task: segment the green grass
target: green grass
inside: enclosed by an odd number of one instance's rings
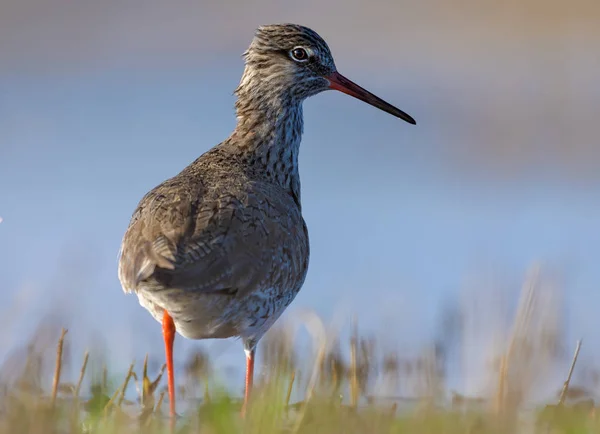
[[[508,401],[499,407],[490,401],[473,409],[462,407],[458,410],[449,405],[441,406],[435,404],[439,397],[418,399],[414,409],[399,408],[398,404],[371,397],[365,387],[369,380],[360,377],[370,371],[364,365],[369,354],[361,354],[360,348],[367,348],[364,339],[354,337],[349,345],[354,349],[348,363],[343,363],[339,348],[335,346],[321,354],[320,363],[316,363],[316,376],[301,383],[297,378],[293,357],[282,353],[285,341],[277,342],[282,335],[275,333],[262,349],[270,354],[265,359],[279,362],[267,377],[260,376],[246,418],[240,416],[240,398],[231,395],[212,381],[207,355],[197,355],[190,360],[184,378],[189,391],[184,394],[189,396],[193,390],[203,396],[202,403],[188,406],[177,422],[176,432],[221,434],[238,433],[268,434],[273,433],[323,434],[344,433],[429,433],[433,434],[474,433],[585,433],[600,432],[600,425],[589,408],[582,405],[546,407],[530,414],[530,423]],[[75,385],[58,379],[62,362],[62,343],[59,342],[52,389],[47,394],[29,384],[27,378],[22,378],[17,386],[5,390],[0,402],[0,433],[91,433],[104,434],[127,433],[170,433],[170,429],[161,369],[153,379],[148,376],[146,360],[138,375],[132,365],[120,381],[109,381],[115,377],[104,370],[78,395],[77,384],[87,375],[88,355],[84,356],[80,377]],[[137,402],[127,401],[123,391],[135,385],[141,388]],[[304,400],[289,403],[290,388],[301,388]],[[31,366],[31,361],[25,360],[23,366]]]
[[[543,381],[544,365],[555,355],[556,340],[552,334],[561,332],[546,301],[540,304],[535,282],[529,282],[524,287],[519,307],[496,367],[491,369],[496,386],[487,396],[470,399],[455,394],[451,400],[445,384],[443,357],[434,351],[424,351],[423,355],[412,360],[401,359],[395,352],[383,352],[374,338],[361,336],[356,326],[347,345],[326,335],[324,326],[314,316],[307,319],[307,327],[314,339],[316,355],[308,367],[298,362],[294,347],[293,337],[285,327],[277,326],[264,338],[259,349],[263,366],[269,366],[268,375],[257,375],[251,402],[245,419],[240,416],[241,399],[220,386],[208,354],[199,351],[186,362],[184,372],[178,373],[178,409],[182,414],[175,427],[176,432],[218,434],[241,433],[269,434],[273,433],[312,434],[356,433],[433,434],[600,433],[600,421],[596,418],[593,400],[524,410],[525,397],[536,382]],[[69,378],[64,367],[69,335],[64,332],[57,337],[56,353],[50,354],[37,352],[33,344],[20,362],[21,372],[0,372],[6,385],[0,392],[0,434],[62,434],[171,433],[163,375],[164,367],[156,372],[149,372],[146,358],[142,366],[132,363],[126,372],[115,374],[85,352],[75,378]],[[403,400],[373,396],[373,377],[375,373],[391,384],[400,380],[415,383],[418,397],[412,399],[412,407],[402,405]],[[53,372],[44,374],[43,365],[52,366]],[[135,389],[137,399],[129,401]]]
[[[304,434],[363,433],[434,433],[511,433],[515,432],[590,433],[600,431],[600,425],[588,412],[569,407],[546,410],[540,420],[546,420],[536,432],[533,425],[519,429],[521,425],[518,418],[486,411],[468,412],[455,412],[448,410],[423,409],[400,415],[393,407],[372,405],[356,408],[341,404],[339,400],[315,394],[311,399],[298,405],[287,406],[281,389],[270,383],[258,388],[246,418],[242,419],[239,414],[240,406],[238,400],[223,392],[213,394],[209,402],[201,405],[195,410],[189,410],[177,423],[176,431],[180,433],[212,433],[217,434],[242,433],[300,433]],[[5,396],[2,403],[3,411],[0,428],[1,433],[95,433],[102,434],[125,433],[170,433],[168,420],[161,409],[154,411],[146,417],[141,417],[142,408],[124,410],[118,407],[107,408],[105,399],[101,405],[88,407],[89,411],[81,412],[76,404],[58,400],[53,407],[47,398],[42,396],[19,396],[15,393]]]

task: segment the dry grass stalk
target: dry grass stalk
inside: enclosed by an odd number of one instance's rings
[[[133,369],[134,363],[131,363],[127,374],[123,382],[115,391],[109,400],[106,404],[104,408],[104,417],[106,417],[111,407],[115,406],[115,401],[117,400],[117,396],[120,396],[116,406],[119,410],[121,406],[124,399],[124,395],[128,384],[130,380],[133,375]]]
[[[82,364],[78,381],[76,387],[74,391],[74,397],[77,401],[79,399],[80,393],[81,388],[86,371],[89,358],[89,351],[86,351],[84,355],[83,363]]]
[[[561,392],[558,405],[563,405],[567,395],[569,388],[569,386],[574,369],[581,348],[582,340],[580,339],[577,343],[575,351],[566,381],[564,383],[563,388]]]
[[[106,364],[103,364],[102,373],[102,380],[101,387],[102,385],[102,390],[105,391],[108,389],[108,369]]]
[[[76,385],[73,389],[73,396],[74,402],[71,420],[72,427],[77,426],[79,422],[80,412],[80,408],[79,403],[81,387],[84,379],[89,359],[89,353],[87,350],[84,354],[83,362],[81,367],[79,376],[78,381]]]
[[[390,417],[394,417],[396,414],[398,406],[397,402],[394,402],[391,407],[390,410]]]
[[[67,330],[62,327],[60,337],[58,341],[56,356],[55,370],[54,374],[52,391],[51,398],[51,404],[54,408],[58,391],[62,366],[62,357],[65,337]]]
[[[130,380],[133,375],[133,370],[135,362],[132,362],[129,367],[125,380],[122,386],[121,391],[117,405],[120,409],[121,407],[123,402],[125,398],[125,396],[126,390]]]
[[[163,364],[155,380],[151,382],[150,383],[148,393],[153,394],[156,390],[166,369],[166,364]]]
[[[285,405],[286,403],[286,409],[289,405],[293,388],[294,381],[295,381],[296,372],[294,369],[291,374],[290,380],[289,382],[287,391],[286,396],[286,400]]]
[[[358,377],[357,354],[357,348],[358,336],[357,323],[355,318],[354,323],[352,336],[350,342],[351,357],[350,364],[350,385],[351,407],[356,408],[358,404]]]
[[[149,355],[147,353],[144,359],[142,374],[142,388],[140,400],[141,406],[142,407],[141,412],[139,416],[139,420],[140,426],[146,426],[149,422],[150,417],[154,411],[154,398],[152,392],[151,386],[151,382],[147,374],[148,368],[148,359]]]
[[[165,390],[162,391],[159,397],[158,402],[155,407],[155,401],[154,394],[157,388],[166,368],[166,364],[163,364],[159,373],[154,381],[151,381],[148,375],[148,354],[146,354],[144,361],[142,375],[142,387],[140,399],[141,407],[142,407],[138,419],[140,426],[145,427],[150,423],[152,414],[159,412],[165,397]],[[175,419],[171,417],[170,432],[174,432],[174,427]]]
[[[148,352],[145,356],[143,365],[142,376],[142,387],[140,401],[143,408],[153,406],[153,401],[151,406],[149,400],[152,398],[152,394],[150,392],[150,385],[151,383],[147,375],[147,370],[148,360],[149,354],[148,356]]]
[[[328,346],[327,352],[320,367],[320,382],[322,386],[329,387],[331,388],[331,395],[334,396],[338,395],[343,383],[349,375],[349,369],[344,361],[344,359],[339,344],[339,340],[335,339],[332,344]]]
[[[438,396],[441,389],[441,379],[438,370],[436,355],[434,346],[426,349],[421,357],[421,366],[422,384],[420,388],[421,401],[420,403],[422,410],[429,411],[435,407],[435,398]]]
[[[160,412],[164,398],[166,394],[166,392],[164,389],[160,394],[156,405],[154,411],[156,413]]]
[[[304,319],[304,323],[309,333],[313,339],[312,340],[318,347],[317,356],[308,382],[304,402],[309,402],[313,395],[319,378],[319,367],[322,366],[326,355],[327,339],[325,328],[321,319],[312,311],[307,311]],[[296,434],[299,432],[306,414],[306,407],[305,405],[300,408],[300,410],[291,433]]]
[[[205,381],[204,388],[204,392],[203,399],[205,403],[210,403],[211,401],[209,390],[209,386],[207,381]]]
[[[507,402],[508,376],[511,362],[518,339],[527,329],[531,319],[533,311],[539,273],[539,267],[535,266],[532,275],[526,282],[522,290],[521,297],[510,337],[507,352],[501,356],[501,364],[499,372],[498,385],[495,406],[495,410],[497,414],[502,414],[506,409]]]
[[[148,370],[148,354],[146,354],[144,361],[142,376],[142,384],[140,400],[143,410],[142,409],[143,418],[145,418],[147,414],[151,414],[154,408],[154,394],[158,386],[166,368],[166,364],[163,364],[155,380],[151,381],[147,374]]]
[[[503,410],[503,404],[505,393],[506,388],[507,372],[507,355],[503,354],[500,359],[500,364],[498,381],[498,385],[495,398],[494,405],[494,410],[496,414],[500,414]]]
[[[369,383],[373,374],[377,371],[377,364],[374,359],[376,352],[376,345],[373,337],[364,337],[366,338],[357,339],[357,350],[359,350],[357,353],[357,381],[358,391],[357,398],[359,399],[368,393]]]
[[[106,404],[103,411],[104,411],[104,417],[107,417],[108,413],[110,409],[114,404],[114,402],[119,394],[121,387],[117,388],[109,400]]]
[[[27,355],[25,363],[25,367],[16,382],[16,385],[19,390],[29,393],[27,394],[41,395],[43,392],[41,385],[43,373],[42,372],[42,367],[43,363],[41,354],[36,350],[34,345],[30,344],[27,348]]]

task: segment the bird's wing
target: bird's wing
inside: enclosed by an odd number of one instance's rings
[[[248,290],[263,285],[278,258],[277,251],[288,244],[301,216],[299,212],[289,212],[289,203],[292,199],[283,194],[266,194],[254,185],[235,193],[217,194],[206,193],[202,199],[198,201],[198,191],[174,190],[178,193],[167,193],[168,189],[159,189],[147,199],[133,217],[123,242],[119,275],[125,291],[136,290],[139,283],[151,277],[159,282],[161,287],[207,292]]]
[[[139,283],[152,275],[156,268],[174,269],[177,260],[176,256],[178,244],[192,228],[193,223],[192,218],[194,203],[191,196],[195,193],[201,196],[202,191],[194,191],[187,189],[173,179],[164,182],[149,192],[143,197],[135,211],[122,241],[119,258],[119,278],[125,291],[135,291]]]

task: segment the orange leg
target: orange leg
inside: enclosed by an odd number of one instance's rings
[[[164,310],[162,325],[162,329],[165,347],[168,381],[168,389],[170,405],[170,414],[172,421],[174,421],[175,415],[175,391],[174,378],[173,355],[173,346],[176,329],[173,320],[166,310]]]
[[[250,396],[253,384],[254,362],[255,350],[253,349],[246,352],[246,369],[245,390],[244,401],[242,409],[242,417],[245,417]]]

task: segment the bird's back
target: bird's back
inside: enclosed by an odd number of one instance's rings
[[[119,277],[125,292],[135,291],[141,302],[159,322],[164,308],[172,316],[180,333],[191,338],[261,335],[292,300],[301,287],[307,271],[309,251],[307,231],[297,198],[280,186],[271,182],[221,147],[216,147],[202,156],[176,176],[164,182],[149,192],[139,203],[122,242],[119,266]]]

